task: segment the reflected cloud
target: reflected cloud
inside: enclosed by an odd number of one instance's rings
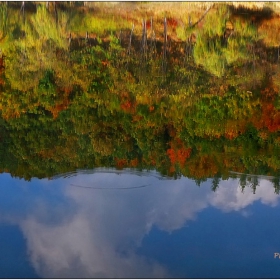
[[[198,188],[194,181],[184,178],[177,180],[160,180],[155,177],[149,177],[125,174],[102,174],[80,174],[75,177],[44,182],[44,189],[54,194],[53,184],[58,185],[64,202],[67,207],[58,207],[62,202],[51,197],[45,203],[43,195],[35,198],[30,204],[24,215],[18,215],[18,223],[26,239],[31,262],[39,275],[48,278],[162,278],[171,277],[166,269],[154,260],[145,258],[135,253],[145,236],[155,227],[170,233],[183,227],[191,220],[195,220],[199,212],[208,207],[212,206],[225,212],[238,211],[245,219],[253,214],[245,208],[257,201],[273,206],[277,205],[279,196],[275,195],[272,184],[266,180],[261,180],[255,195],[248,187],[242,194],[238,180],[222,181],[216,192],[212,192],[210,186],[212,182],[208,181]],[[146,188],[125,190],[120,189],[132,186],[151,185]],[[99,189],[78,188],[72,185],[99,187]],[[101,188],[115,187],[119,189],[103,189]],[[66,219],[62,213],[64,208],[65,214]],[[50,222],[53,218],[56,222]]]
[[[243,194],[238,180],[231,179],[227,181],[222,181],[218,189],[214,194],[209,197],[210,204],[217,208],[227,212],[232,211],[238,211],[245,208],[250,205],[259,200],[264,204],[272,206],[276,206],[278,202],[279,198],[274,192],[273,186],[271,182],[263,179],[259,181],[259,187],[258,185],[255,195],[250,188],[245,188]]]
[[[166,277],[167,275],[164,269],[159,265],[154,262],[150,263],[142,257],[135,255],[131,250],[126,256],[122,256],[117,252],[115,247],[110,240],[105,240],[101,235],[97,225],[90,219],[81,215],[76,215],[70,223],[57,227],[49,227],[31,219],[25,221],[22,225],[23,232],[27,239],[31,260],[38,274],[47,278],[125,278],[134,276],[138,276],[142,278],[148,277],[159,278]]]

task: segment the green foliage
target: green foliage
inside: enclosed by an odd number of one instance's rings
[[[194,50],[194,58],[196,63],[203,66],[209,72],[218,77],[222,77],[226,72],[226,67],[235,66],[246,61],[249,61],[255,58],[250,47],[258,40],[257,29],[251,24],[247,22],[241,23],[241,21],[237,20],[233,22],[234,30],[228,35],[226,35],[226,23],[229,14],[225,10],[225,6],[221,6],[213,18],[213,14],[207,15],[207,19],[205,21],[204,27],[198,34],[196,44]]]
[[[194,58],[196,63],[203,66],[206,70],[218,77],[222,77],[224,75],[226,66],[226,59],[223,54],[220,40],[215,38],[214,39],[208,38],[210,39],[206,39],[206,37],[198,37],[196,43],[194,50]]]
[[[87,14],[77,13],[74,17],[70,26],[71,30],[75,32],[80,32],[84,33],[87,32],[94,33],[98,36],[101,36],[106,34],[110,34],[112,32],[116,32],[120,30],[121,29],[130,28],[131,26],[132,25],[124,20],[120,21],[121,20],[116,20],[113,16],[104,18],[99,16],[94,16],[91,14]]]
[[[222,5],[219,5],[216,12],[214,13],[208,13],[206,17],[205,16],[205,20],[203,28],[203,34],[204,34],[210,38],[217,36],[222,36],[225,30],[225,26],[228,19],[229,14],[227,6],[224,4],[220,4]]]
[[[0,40],[5,37],[7,32],[8,18],[8,12],[7,3],[1,2],[0,5]]]
[[[66,35],[67,35],[67,27],[68,17],[66,13],[60,11],[58,15],[58,23],[55,19],[48,11],[45,5],[37,5],[37,10],[35,15],[31,17],[33,36],[29,38],[35,41],[29,41],[29,44],[37,45],[35,44],[39,41],[46,41],[50,40],[59,48],[65,49],[68,47]]]

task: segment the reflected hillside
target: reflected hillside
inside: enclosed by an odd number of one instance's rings
[[[164,175],[176,178],[182,175],[197,180],[197,184],[207,178],[213,178],[213,189],[220,178],[226,179],[236,173],[272,176],[275,183],[275,190],[279,189],[280,164],[279,151],[280,147],[279,48],[279,4],[273,3],[240,5],[219,3],[177,3],[170,8],[170,3],[137,3],[45,2],[0,2],[0,45],[1,52],[0,67],[0,130],[0,170],[28,180],[33,177],[44,178],[81,169],[92,169],[100,167],[131,168],[135,170],[155,170]],[[258,185],[253,176],[252,189]]]

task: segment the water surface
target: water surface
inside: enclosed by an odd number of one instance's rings
[[[280,252],[278,221],[280,180],[280,148],[279,3],[226,4],[222,3],[174,3],[20,2],[1,2],[0,7],[0,210],[0,277],[7,278],[274,278],[280,278],[280,259],[273,254]]]

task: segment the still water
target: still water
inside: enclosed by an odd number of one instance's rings
[[[225,3],[73,2],[24,2],[0,2],[0,255],[0,278],[280,278],[279,203],[280,181],[280,3]]]
[[[1,241],[1,277],[8,278],[134,278],[206,278],[210,276],[216,278],[278,278],[280,274],[280,259],[274,259],[274,253],[279,251],[280,246],[279,235],[279,195],[274,194],[274,188],[268,179],[260,179],[255,195],[248,187],[242,194],[238,178],[221,181],[218,191],[213,192],[209,181],[204,182],[198,188],[193,180],[182,178],[177,180],[160,178],[156,172],[144,172],[140,175],[129,171],[119,172],[112,170],[103,170],[103,172],[76,173],[75,176],[50,180],[33,179],[29,182],[13,178],[8,174],[1,174],[1,223],[0,227]]]

